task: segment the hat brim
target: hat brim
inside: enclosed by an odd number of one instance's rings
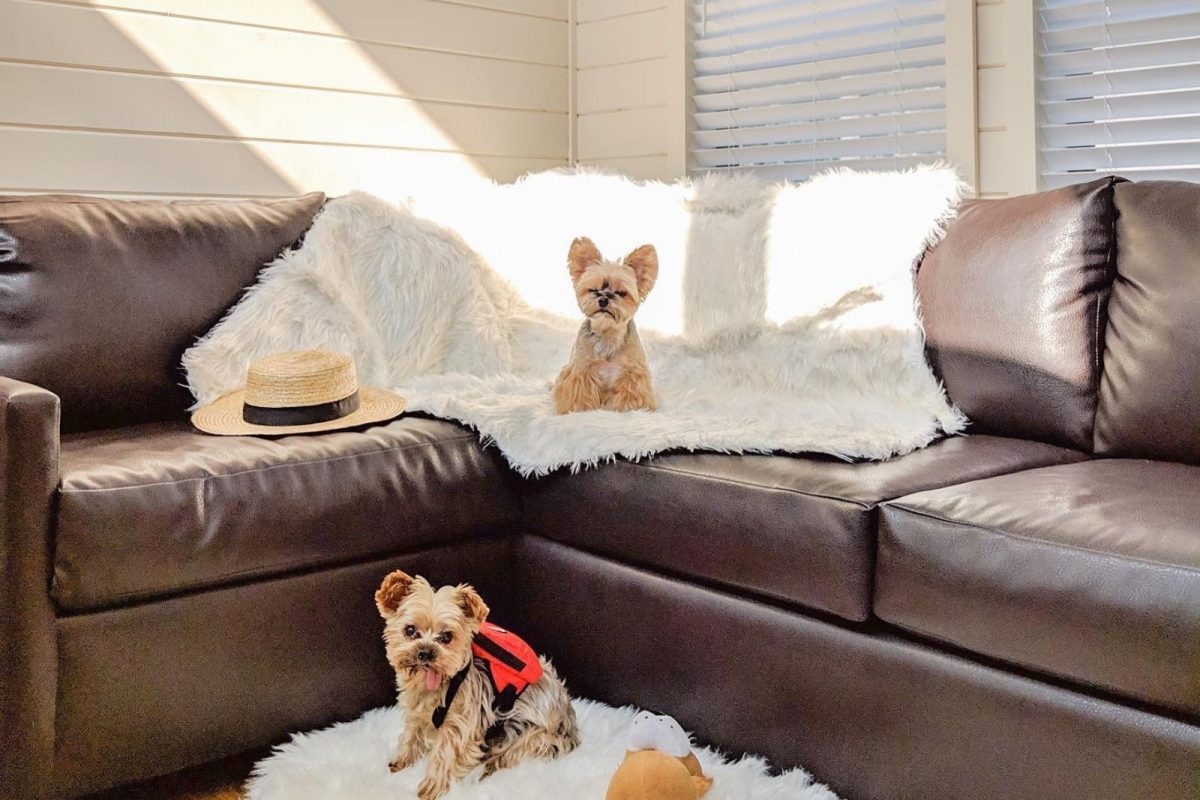
[[[276,426],[252,424],[242,418],[245,390],[239,390],[226,395],[194,412],[191,418],[192,425],[203,432],[216,435],[269,435],[273,436],[324,432],[352,428],[393,419],[403,413],[406,407],[406,398],[385,390],[364,387],[359,389],[360,403],[358,410],[338,419],[304,425]]]

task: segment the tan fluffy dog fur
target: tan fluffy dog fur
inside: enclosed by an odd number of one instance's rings
[[[578,304],[586,318],[577,336],[570,360],[560,373],[553,387],[553,398],[557,414],[602,409],[624,411],[639,409],[655,410],[657,402],[646,357],[633,321],[634,314],[653,287],[658,273],[657,253],[652,245],[642,245],[617,262],[604,260],[595,244],[589,238],[581,237],[572,242],[568,257],[568,265]]]
[[[483,669],[475,665],[471,649],[472,640],[490,611],[473,587],[463,584],[435,589],[424,579],[396,571],[386,577],[374,598],[385,623],[384,637],[388,659],[395,671],[400,700],[406,712],[406,723],[391,770],[407,769],[428,753],[429,759],[425,777],[417,788],[420,800],[433,800],[446,793],[454,782],[482,763],[485,776],[528,758],[549,758],[572,751],[579,743],[577,723],[567,690],[548,661],[540,657],[544,675],[524,690],[511,710],[499,717],[493,708],[494,687]],[[433,712],[445,702],[448,680],[469,664],[470,668],[439,729],[433,726]],[[485,738],[487,732],[498,722],[502,723],[502,735]]]

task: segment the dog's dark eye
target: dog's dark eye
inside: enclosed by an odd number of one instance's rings
[[[409,638],[415,638],[417,634],[417,628],[413,625],[407,625],[404,629],[404,635]]]
[[[445,631],[438,635],[436,639],[440,644],[444,645],[448,645],[452,641],[454,637],[453,633],[449,631]]]
[[[617,290],[616,295],[623,298],[627,296],[627,292],[623,291],[618,291]]]

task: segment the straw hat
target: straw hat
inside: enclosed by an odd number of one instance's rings
[[[406,400],[393,392],[358,386],[354,362],[349,355],[318,350],[305,350],[276,353],[254,361],[248,369],[245,389],[232,392],[197,410],[190,419],[197,429],[216,435],[276,435],[327,431],[348,428],[393,419],[405,410]]]

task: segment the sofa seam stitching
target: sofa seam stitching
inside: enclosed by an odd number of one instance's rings
[[[950,519],[935,514],[922,511],[906,506],[889,503],[886,507],[952,525],[959,525],[989,532],[999,536],[1008,537],[1031,543],[1053,548],[1059,548],[1087,554],[1098,557],[1133,563],[1168,571],[1191,575],[1200,574],[1200,569],[1162,562],[1156,560],[1108,552],[1070,544],[1055,542],[1029,535],[1006,531],[995,527],[965,521]]]
[[[310,459],[301,461],[270,465],[230,473],[214,474],[183,478],[175,480],[133,484],[127,486],[101,487],[59,488],[59,494],[68,494],[90,492],[108,492],[147,488],[156,486],[173,485],[202,481],[217,480],[285,468],[292,468],[323,463],[333,463],[344,460],[388,454],[474,439],[474,434],[466,434],[456,438],[399,446],[385,449],[345,455],[324,459]]]
[[[1109,208],[1106,216],[1108,239],[1105,255],[1105,274],[1106,290],[1111,291],[1111,284],[1109,280],[1112,275],[1113,263],[1113,253],[1115,241],[1115,181],[1110,176],[1106,189],[1109,196]],[[1100,321],[1102,301],[1101,296],[1103,292],[1096,292],[1093,344],[1093,364],[1098,381],[1102,371],[1101,362],[1101,338]]]
[[[157,584],[136,590],[110,594],[92,601],[99,604],[95,607],[78,605],[73,608],[66,605],[62,599],[56,597],[56,601],[68,610],[79,612],[105,610],[107,605],[130,599],[153,599],[168,593],[186,592],[204,589],[219,589],[226,583],[242,577],[260,574],[265,578],[275,577],[275,573],[282,572],[295,568],[312,566],[317,568],[340,563],[336,561],[326,561],[308,562],[292,560],[278,562],[221,574],[208,581],[191,581],[180,584]]]
[[[68,607],[56,598],[57,602],[67,610],[79,614],[109,610],[114,603],[129,599],[144,600],[169,599],[163,595],[173,596],[179,593],[201,591],[216,591],[227,588],[229,583],[243,577],[259,575],[265,580],[279,579],[290,570],[312,567],[319,570],[327,570],[387,559],[394,557],[400,558],[427,550],[452,547],[462,543],[465,539],[455,539],[448,542],[428,545],[413,551],[370,553],[354,556],[352,560],[327,559],[318,561],[293,560],[273,562],[269,564],[222,574],[209,581],[190,581],[184,584],[161,584],[134,591],[127,591],[105,597],[94,607]]]
[[[648,464],[634,464],[630,462],[620,462],[632,466],[654,470],[732,485],[740,486],[759,490],[776,491],[814,498],[841,502],[857,506],[864,510],[869,510],[880,505],[881,501],[869,503],[860,500],[802,490],[789,487],[775,486],[769,486],[723,477],[705,475],[680,469]]]
[[[1081,689],[1113,693],[1121,697],[1133,700],[1159,704],[1171,710],[1177,709],[1173,702],[1158,698],[1149,697],[1144,693],[1138,693],[1130,689],[1120,687],[1113,683],[1106,683],[1076,674],[1069,673],[1065,670],[1013,656],[1007,656],[994,651],[982,650],[947,634],[932,631],[926,626],[905,621],[901,622],[881,616],[876,613],[876,617],[888,625],[894,626],[930,640],[934,644],[948,645],[965,651],[970,655],[996,660],[1002,663],[1045,675],[1055,679],[1065,681]]]
[[[1109,206],[1108,213],[1108,244],[1105,255],[1105,292],[1097,292],[1095,312],[1095,329],[1093,337],[1095,380],[1090,439],[1087,450],[1093,454],[1097,452],[1097,430],[1104,376],[1104,361],[1103,356],[1106,349],[1108,328],[1106,310],[1111,300],[1119,274],[1116,264],[1117,250],[1117,222],[1118,214],[1115,190],[1117,183],[1115,176],[1108,179]],[[1104,315],[1105,329],[1101,330],[1101,319]]]

